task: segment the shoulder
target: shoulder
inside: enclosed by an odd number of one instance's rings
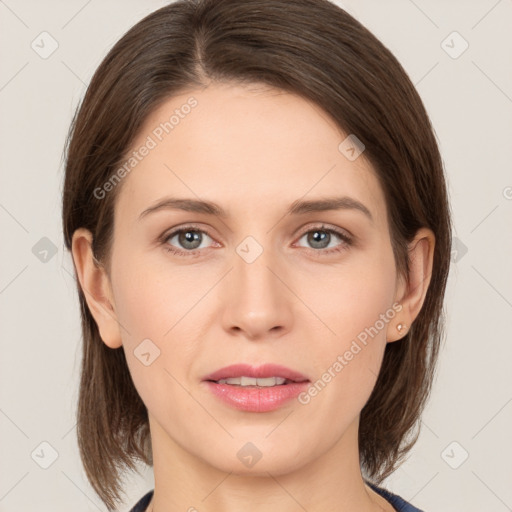
[[[154,490],[151,490],[141,498],[134,506],[129,512],[145,512],[147,507],[149,504],[153,495]]]
[[[383,497],[399,512],[424,512],[406,501],[398,495],[394,494],[387,490],[383,488],[377,486],[366,480],[367,485],[371,487],[374,491]]]

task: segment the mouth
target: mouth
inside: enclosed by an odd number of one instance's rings
[[[242,364],[225,367],[210,375],[206,376],[203,380],[210,392],[226,404],[239,410],[250,412],[267,412],[277,409],[294,398],[306,389],[310,381],[306,376],[282,366],[269,364],[258,367]]]
[[[243,377],[235,377],[230,379],[210,380],[206,382],[213,382],[216,384],[228,384],[231,386],[236,386],[246,388],[272,388],[276,386],[285,386],[294,382],[293,380],[285,379],[281,377],[269,377],[265,379],[254,379],[256,378],[241,376]]]
[[[248,387],[265,388],[286,385],[292,384],[298,382],[306,382],[308,381],[296,381],[280,377],[256,378],[245,376],[237,377],[217,380],[208,380],[206,381],[221,384],[225,384],[242,387]]]
[[[296,371],[281,365],[268,363],[257,367],[246,364],[235,364],[222,368],[203,378],[206,381],[237,386],[272,387],[310,381],[306,376]]]

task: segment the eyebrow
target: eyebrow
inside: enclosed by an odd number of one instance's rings
[[[373,218],[371,213],[365,205],[356,199],[346,196],[340,197],[330,197],[311,200],[298,200],[293,202],[287,210],[286,215],[299,215],[316,212],[335,210],[355,210],[363,213],[373,223]],[[217,216],[221,218],[229,218],[228,213],[219,205],[213,202],[205,200],[182,198],[165,197],[139,214],[139,220],[151,213],[162,210],[171,209],[176,209],[185,211]]]

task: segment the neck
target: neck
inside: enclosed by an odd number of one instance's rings
[[[150,415],[150,426],[152,439],[155,486],[153,498],[146,512],[165,512],[183,510],[194,512],[234,512],[247,509],[253,512],[295,512],[298,507],[310,511],[363,512],[390,511],[394,510],[386,500],[377,494],[365,484],[361,474],[357,439],[358,431],[358,420],[347,429],[335,445],[316,459],[307,460],[300,452],[308,452],[307,447],[295,446],[295,454],[287,461],[274,460],[269,449],[252,468],[244,468],[234,457],[231,467],[223,457],[214,456],[225,447],[215,448],[213,436],[208,455],[210,460],[184,449],[170,437]],[[246,443],[241,440],[233,444],[242,448]],[[309,446],[312,452],[317,453],[318,448]]]

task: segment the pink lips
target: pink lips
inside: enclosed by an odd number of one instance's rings
[[[236,364],[221,369],[205,377],[203,381],[211,392],[225,403],[239,410],[250,412],[267,412],[277,409],[307,389],[310,381],[304,375],[283,366],[271,364],[266,364],[258,367],[254,367],[246,364]],[[242,386],[227,384],[218,384],[218,380],[242,376],[257,378],[281,377],[288,380],[283,384],[270,387]]]
[[[245,376],[257,378],[280,377],[293,381],[298,382],[308,381],[307,377],[284,366],[269,363],[258,367],[256,367],[246,364],[236,364],[225,367],[203,378],[203,380],[217,381],[223,379]]]

